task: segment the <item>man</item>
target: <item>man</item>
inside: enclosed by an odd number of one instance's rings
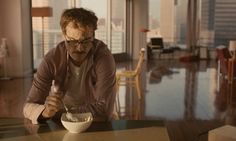
[[[115,98],[115,63],[112,55],[105,44],[101,41],[94,38],[94,34],[97,27],[97,17],[93,12],[82,8],[66,9],[62,14],[60,24],[65,40],[57,45],[57,47],[50,50],[44,58],[39,66],[30,91],[23,109],[25,117],[31,120],[33,124],[35,124],[46,119],[56,117],[57,114],[63,112],[63,102],[71,111],[76,110],[76,112],[91,112],[96,120],[108,120],[112,118]],[[56,87],[60,90],[51,91],[52,85],[53,81],[54,83],[53,87]]]

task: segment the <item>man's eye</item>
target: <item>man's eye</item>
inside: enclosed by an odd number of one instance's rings
[[[81,41],[80,44],[83,44],[87,42],[88,41]]]
[[[78,42],[74,40],[70,40],[72,41],[69,41],[69,43],[74,44]]]

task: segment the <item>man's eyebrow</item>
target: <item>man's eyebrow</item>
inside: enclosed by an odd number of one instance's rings
[[[75,38],[67,36],[68,39],[71,40],[77,40]]]

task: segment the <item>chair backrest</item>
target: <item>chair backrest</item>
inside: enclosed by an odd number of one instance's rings
[[[142,66],[144,59],[145,49],[142,48],[139,53],[139,58],[138,63],[136,67],[135,72],[136,74],[140,74],[142,67]]]
[[[151,40],[151,44],[152,46],[156,46],[158,47],[154,47],[152,48],[156,48],[163,49],[164,47],[163,38],[160,38],[157,37],[149,39]]]
[[[229,52],[228,48],[224,47],[226,48],[216,48],[217,56],[218,59],[223,59],[221,58],[227,59],[231,58],[230,52]]]
[[[219,65],[220,69],[220,72],[224,74],[227,74],[228,70],[228,59],[231,58],[228,48],[216,48],[217,58],[218,58],[220,62],[220,67]]]

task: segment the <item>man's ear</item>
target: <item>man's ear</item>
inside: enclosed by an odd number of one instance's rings
[[[95,32],[92,26],[86,26],[87,33],[87,37],[93,37],[94,36],[94,32]]]

